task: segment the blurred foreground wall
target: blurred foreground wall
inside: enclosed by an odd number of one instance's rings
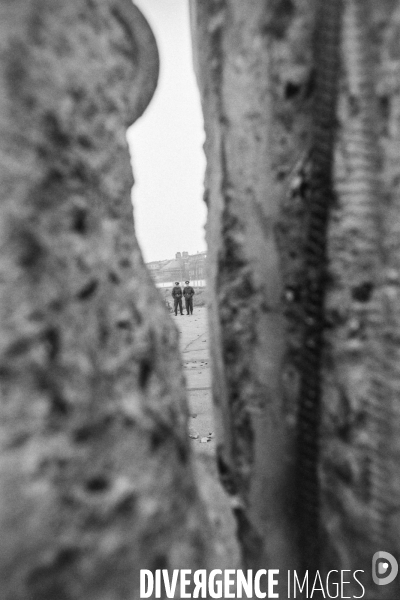
[[[2,600],[117,600],[138,598],[139,568],[195,568],[206,565],[208,528],[194,483],[186,429],[187,413],[176,331],[145,268],[134,235],[131,199],[132,175],[125,131],[142,113],[154,93],[158,75],[158,56],[155,40],[144,18],[129,0],[1,0],[0,5],[0,195],[0,382],[1,398],[0,431],[1,447],[0,470],[0,584]]]
[[[398,217],[400,156],[399,147],[399,1],[349,0],[326,2],[314,0],[191,1],[195,64],[205,117],[207,166],[205,199],[209,209],[208,224],[210,308],[214,378],[214,398],[219,428],[219,466],[221,478],[237,505],[236,514],[246,564],[285,569],[363,569],[367,599],[392,598],[398,595],[398,581],[380,588],[371,581],[371,559],[375,551],[387,550],[400,559],[399,400],[399,274]],[[346,588],[356,595],[362,590],[355,585]]]

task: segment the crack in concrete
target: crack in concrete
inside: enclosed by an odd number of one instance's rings
[[[187,344],[181,352],[182,354],[186,352],[189,347],[190,346],[200,339],[202,336],[207,335],[207,332],[204,332],[201,334],[196,338]]]

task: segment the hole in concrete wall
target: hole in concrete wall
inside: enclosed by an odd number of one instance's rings
[[[164,429],[157,428],[159,429],[154,429],[151,433],[151,439],[150,437],[151,446],[152,450],[156,450],[164,443],[168,436],[168,435]]]
[[[142,388],[146,387],[153,369],[153,362],[152,362],[147,359],[145,359],[141,361],[139,368],[139,386]]]
[[[91,279],[77,294],[78,299],[83,301],[89,299],[96,291],[99,285],[99,283],[97,279]]]
[[[88,224],[87,223],[87,209],[80,207],[76,207],[73,212],[72,219],[72,230],[82,235],[86,233]]]
[[[169,564],[167,559],[165,555],[156,555],[152,562],[151,568],[154,572],[158,570],[168,569]]]
[[[77,137],[78,144],[79,143],[84,149],[88,149],[92,147],[93,147],[93,143],[90,137],[86,135],[82,134]]]
[[[70,139],[67,133],[63,130],[59,120],[58,115],[53,112],[47,112],[43,118],[43,126],[49,139],[51,143],[58,147],[65,147],[70,143]]]
[[[382,129],[381,132],[383,136],[387,136],[389,132],[389,123],[391,111],[391,101],[389,96],[385,95],[378,98],[379,103],[379,113],[380,111]]]
[[[110,487],[110,483],[107,477],[103,475],[97,475],[87,480],[87,481],[85,486],[87,490],[92,493],[100,493],[105,491]]]
[[[118,515],[130,515],[135,509],[137,498],[133,493],[129,493],[118,501],[115,507],[115,513]]]
[[[129,415],[124,415],[123,419],[123,423],[125,427],[130,428],[134,427],[136,424],[136,420],[133,416]]]
[[[285,98],[288,100],[292,99],[298,95],[301,89],[301,85],[290,81],[286,82],[284,94]]]
[[[118,284],[120,283],[120,279],[118,275],[114,271],[110,271],[109,274],[109,281],[114,284]]]
[[[61,345],[60,335],[59,330],[55,327],[50,327],[44,332],[43,337],[47,347],[48,354],[50,361],[55,361],[60,351]]]
[[[370,301],[374,285],[370,282],[364,282],[352,288],[352,298],[357,301],[363,303]]]
[[[125,268],[130,268],[131,266],[131,260],[127,259],[129,258],[124,258],[119,261],[119,266],[124,269]]]
[[[77,428],[73,433],[73,438],[74,442],[78,443],[84,443],[88,441],[92,436],[94,432],[94,430],[93,426],[89,425],[84,425],[82,426]]]
[[[379,104],[381,115],[384,120],[388,120],[388,119],[390,115],[390,100],[389,96],[385,95],[380,97],[379,98]]]
[[[51,412],[53,416],[59,415],[60,416],[66,416],[69,412],[69,407],[68,403],[59,391],[53,391],[51,398]]]
[[[33,339],[26,337],[19,337],[9,345],[7,355],[11,357],[15,357],[23,354],[28,352],[33,343]]]

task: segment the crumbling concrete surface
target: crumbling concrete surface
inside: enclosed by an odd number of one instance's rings
[[[294,166],[301,161],[307,148],[310,119],[311,36],[313,29],[313,2],[305,0],[243,3],[239,0],[217,0],[207,3],[193,0],[192,7],[196,69],[201,92],[206,132],[205,152],[208,160],[205,197],[209,210],[207,232],[209,248],[208,281],[210,288],[210,325],[214,399],[216,407],[219,468],[227,489],[236,498],[239,533],[247,563],[267,565],[284,570],[298,566],[296,553],[295,480],[294,474],[296,410],[299,383],[298,358],[302,322],[291,329],[285,314],[285,298],[295,296],[302,265],[301,253],[304,235],[301,199],[287,204],[284,229],[282,225],[283,199],[288,194]]]
[[[217,418],[217,438],[221,478],[239,506],[237,511],[242,548],[248,563],[254,566],[261,555],[266,565],[293,569],[310,554],[321,569],[364,569],[366,598],[397,598],[399,580],[378,590],[371,580],[371,557],[383,547],[399,557],[399,479],[398,474],[399,300],[399,5],[398,0],[331,0],[256,0],[247,3],[236,0],[191,1],[196,67],[205,118],[207,167],[205,199],[209,208],[207,232],[209,246],[210,324],[214,398]]]
[[[125,133],[128,126],[140,116],[152,97],[158,78],[158,55],[154,37],[138,9],[127,0],[3,0],[0,5],[0,162],[1,166],[0,239],[0,381],[1,391],[0,528],[1,536],[0,575],[2,600],[117,600],[138,598],[139,568],[196,568],[205,565],[207,525],[194,483],[186,427],[187,415],[176,331],[145,268],[134,235],[130,195],[133,182]]]
[[[337,196],[329,231],[329,284],[326,302],[326,337],[321,475],[323,484],[325,541],[326,552],[332,562],[347,564],[349,569],[365,568],[367,581],[365,598],[391,599],[400,595],[399,579],[378,589],[372,583],[369,565],[372,555],[383,548],[398,557],[400,548],[399,511],[400,507],[398,433],[400,425],[398,409],[399,303],[399,129],[400,67],[399,38],[400,14],[398,1],[365,2],[350,0],[345,4],[342,37],[342,67],[335,174]]]

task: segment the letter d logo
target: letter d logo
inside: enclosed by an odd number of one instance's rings
[[[398,565],[397,561],[393,555],[387,552],[383,551],[379,551],[374,554],[372,560],[372,576],[374,583],[381,586],[386,585],[392,582],[396,577],[398,573]],[[390,570],[388,569],[390,564]]]

